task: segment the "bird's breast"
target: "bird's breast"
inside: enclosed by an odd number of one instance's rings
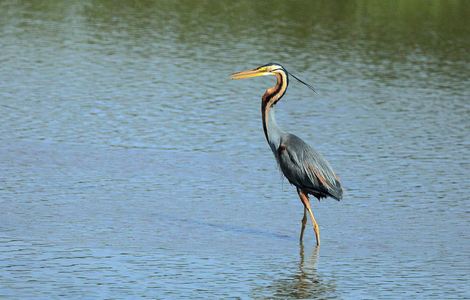
[[[280,145],[277,150],[277,155],[280,156],[285,150],[286,152],[287,147],[283,144],[280,144]]]

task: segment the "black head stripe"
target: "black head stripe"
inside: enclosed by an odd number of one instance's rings
[[[288,74],[290,75],[298,81],[303,84],[316,93],[315,89],[309,84],[300,79],[291,73]]]

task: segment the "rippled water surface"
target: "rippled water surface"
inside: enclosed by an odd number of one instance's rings
[[[467,1],[236,1],[115,1],[1,1],[0,6],[0,226],[0,298],[200,298],[417,299],[470,298],[470,182],[469,178],[470,130],[470,10]],[[292,80],[286,96],[277,107],[279,125],[303,138],[326,156],[346,186],[344,201],[314,201],[313,207],[322,231],[322,249],[315,249],[313,230],[307,228],[304,245],[299,245],[298,237],[303,209],[293,187],[280,175],[261,130],[260,95],[274,82],[270,77],[230,82],[228,74],[275,60],[316,87],[317,95]]]

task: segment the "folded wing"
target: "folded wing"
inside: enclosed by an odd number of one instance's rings
[[[281,143],[278,150],[277,158],[280,168],[290,183],[304,190],[318,198],[329,197],[339,200],[342,198],[343,191],[338,177],[336,176],[328,162],[317,152],[300,138],[292,134],[287,134],[281,138]]]

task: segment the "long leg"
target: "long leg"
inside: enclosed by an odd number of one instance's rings
[[[304,231],[306,226],[307,220],[307,216],[306,214],[307,210],[305,206],[304,207],[304,214],[301,222],[302,224],[300,238],[300,242],[302,242],[303,238]]]
[[[320,244],[320,232],[319,227],[314,217],[313,213],[311,209],[310,202],[307,193],[298,188],[297,191],[301,200],[304,205],[304,206],[308,211],[310,215],[312,222],[314,230],[317,243],[317,246],[321,245]]]

